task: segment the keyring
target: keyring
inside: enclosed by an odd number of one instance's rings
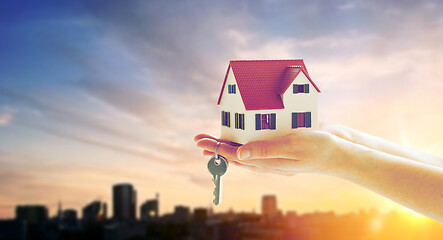
[[[217,142],[215,153],[215,158],[218,159],[219,158],[217,153],[219,145],[221,144],[221,142]]]

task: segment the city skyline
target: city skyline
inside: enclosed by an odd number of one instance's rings
[[[304,59],[310,75],[322,92],[319,96],[319,120],[338,123],[438,156],[443,156],[442,128],[443,82],[443,17],[443,3],[434,1],[407,2],[390,1],[295,1],[283,0],[267,1],[233,0],[211,3],[204,1],[114,1],[99,2],[67,0],[62,2],[4,1],[0,3],[0,161],[0,218],[12,218],[16,204],[43,203],[55,214],[60,198],[66,207],[78,209],[97,198],[108,203],[113,199],[108,187],[117,182],[130,182],[136,186],[138,199],[149,199],[159,191],[162,197],[159,213],[171,212],[177,202],[190,207],[208,207],[212,200],[213,184],[206,165],[208,160],[195,145],[193,138],[198,132],[219,136],[221,126],[217,98],[229,60],[239,59]],[[290,177],[253,172],[232,165],[223,177],[223,203],[213,211],[225,212],[232,208],[238,211],[260,211],[259,198],[265,194],[279,195],[279,208],[284,211],[295,209],[299,212],[332,211],[338,213],[357,212],[374,208],[381,212],[408,211],[399,205],[355,184],[329,176],[302,173]],[[108,214],[113,214],[112,206],[108,206]],[[141,202],[137,201],[137,217]]]
[[[13,217],[7,218],[0,218],[0,220],[5,220],[17,218],[20,210],[19,209],[29,207],[34,208],[38,208],[41,213],[45,207],[47,219],[56,218],[62,219],[65,211],[71,212],[75,211],[76,218],[86,220],[91,219],[91,216],[85,216],[84,211],[95,212],[95,218],[99,215],[104,216],[103,220],[110,219],[121,221],[135,220],[142,221],[149,221],[172,214],[177,214],[185,216],[191,214],[191,210],[206,209],[210,213],[221,213],[224,211],[213,211],[218,207],[211,204],[208,206],[198,206],[191,208],[180,203],[176,203],[171,211],[161,213],[158,207],[160,205],[160,194],[156,192],[155,197],[137,200],[137,196],[135,200],[141,204],[135,205],[135,209],[129,208],[121,211],[126,211],[126,213],[120,213],[116,217],[113,210],[116,204],[114,200],[118,201],[117,205],[121,205],[121,199],[114,198],[110,203],[102,201],[98,199],[93,200],[86,203],[78,209],[71,207],[63,207],[63,201],[60,200],[57,204],[58,207],[56,212],[52,215],[47,205],[38,203],[18,204],[13,207]],[[296,213],[301,214],[330,213],[335,211],[324,211],[298,212],[297,209],[290,209],[283,211],[278,206],[277,196],[272,194],[265,194],[258,198],[259,202],[258,207],[247,211],[236,211],[232,207],[226,212],[250,213],[263,215],[264,217],[273,218],[279,215],[283,215]],[[121,188],[123,187],[135,192],[136,188],[131,183],[125,182],[116,183],[111,186],[111,195],[121,194]],[[143,219],[141,213],[146,203],[151,203],[149,210],[154,209],[157,211],[151,218]],[[426,217],[412,211],[405,211],[406,215],[412,218],[421,218],[425,219]],[[369,210],[361,209],[355,212],[340,213],[344,215],[359,213],[367,211],[370,212],[378,211],[374,208]],[[98,203],[100,208],[91,206]],[[122,218],[122,214],[128,217]],[[131,201],[126,203],[131,205]],[[136,214],[133,218],[131,214]],[[154,206],[151,202],[155,202]]]

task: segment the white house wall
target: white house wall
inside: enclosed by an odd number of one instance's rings
[[[241,97],[239,88],[231,69],[230,68],[220,103],[220,114],[219,114],[221,130],[221,138],[243,144],[251,141],[264,140],[286,135],[296,129],[292,129],[292,112],[311,112],[311,124],[313,129],[318,129],[318,117],[317,106],[318,92],[303,73],[299,74],[283,95],[283,100],[285,109],[261,110],[254,110],[246,111]],[[276,129],[272,130],[268,129],[256,130],[255,121],[255,114],[265,114],[276,113]],[[245,130],[235,128],[235,113],[245,113]],[[301,93],[293,94],[293,89],[292,84],[309,84],[309,93]],[[230,112],[230,127],[225,126],[221,126],[221,111]],[[228,85],[236,84],[236,94],[228,94]]]
[[[248,126],[247,120],[249,118],[245,115],[245,130],[235,128],[235,113],[242,113],[246,113],[245,107],[242,100],[239,89],[231,68],[230,67],[228,75],[223,91],[220,103],[220,110],[219,119],[220,119],[219,123],[221,127],[221,138],[229,140],[236,142],[239,142],[241,136],[248,135],[242,133],[246,133]],[[221,111],[230,112],[230,123],[231,121],[230,127],[225,126],[221,126]],[[228,86],[233,84],[237,85],[236,86],[236,94],[228,94]]]
[[[283,118],[288,121],[288,124],[283,125],[291,128],[292,116],[292,112],[311,112],[311,123],[312,129],[318,129],[318,92],[302,71],[294,80],[287,90],[283,95],[283,101],[286,111],[287,117]],[[309,84],[309,93],[301,93],[293,94],[293,84]]]

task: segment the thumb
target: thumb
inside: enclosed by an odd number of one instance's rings
[[[287,157],[290,147],[291,147],[289,143],[286,138],[279,138],[281,139],[276,139],[264,141],[258,141],[252,142],[245,144],[237,149],[237,156],[239,160],[251,159],[256,158],[283,158]]]

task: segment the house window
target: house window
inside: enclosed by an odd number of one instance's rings
[[[309,84],[293,84],[293,92],[294,94],[299,93],[309,93]]]
[[[236,129],[240,129],[245,130],[245,124],[244,120],[245,122],[244,114],[235,113],[235,127]]]
[[[256,114],[256,130],[268,129],[275,130],[276,128],[276,114],[274,113],[270,113],[272,114]]]
[[[223,111],[222,110],[221,115],[222,126],[225,126],[230,127],[230,112],[227,112]]]
[[[235,94],[236,92],[236,85],[234,84],[232,85],[228,85],[228,93],[231,94]]]
[[[292,128],[304,127],[309,128],[311,127],[311,112],[299,112],[297,113],[292,113]]]
[[[269,114],[262,114],[261,117],[261,129],[269,129],[269,124],[270,118]]]

